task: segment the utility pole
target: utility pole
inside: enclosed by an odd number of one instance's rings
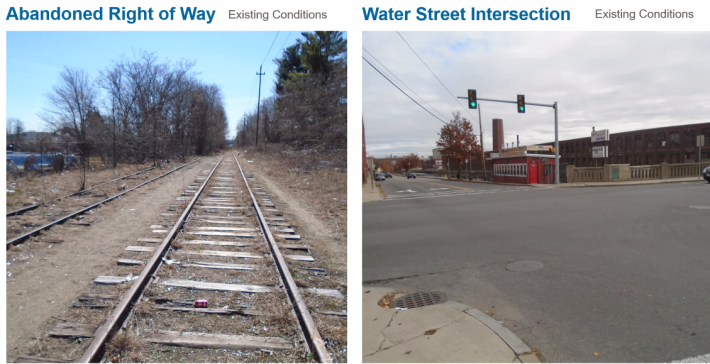
[[[481,115],[481,106],[480,104],[478,105],[479,121],[480,141],[481,151],[481,155],[483,174],[483,180],[486,181],[487,175],[485,157],[484,151],[483,136],[482,122]]]
[[[260,65],[260,70],[256,75],[260,76],[259,77],[259,86],[258,101],[257,110],[256,131],[256,147],[258,147],[258,132],[259,126],[260,106],[260,96],[261,80],[261,76],[265,75],[265,73],[262,73],[262,65]]]

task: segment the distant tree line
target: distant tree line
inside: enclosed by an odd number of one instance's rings
[[[226,147],[227,120],[221,91],[218,86],[201,83],[192,71],[195,62],[181,61],[174,63],[160,61],[153,53],[140,51],[131,58],[122,57],[104,70],[93,80],[85,70],[66,67],[60,74],[59,82],[45,96],[48,104],[40,116],[52,129],[73,138],[80,152],[80,160],[93,154],[111,158],[114,168],[118,162],[131,163],[153,161],[154,165],[159,165],[165,159],[178,158],[184,161],[186,156],[195,154],[204,155]]]
[[[256,144],[257,124],[258,126],[259,146],[272,143],[279,143],[297,150],[311,150],[321,153],[331,153],[335,151],[341,151],[344,157],[347,143],[347,43],[341,32],[318,31],[301,33],[302,37],[285,49],[280,57],[274,60],[278,67],[276,72],[277,78],[274,85],[274,95],[261,100],[258,124],[256,107],[238,122],[235,143],[239,146],[252,146]]]

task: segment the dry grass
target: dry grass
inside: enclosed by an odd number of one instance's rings
[[[347,174],[344,166],[340,164],[327,165],[319,165],[322,159],[314,157],[286,157],[263,153],[253,153],[247,158],[255,162],[249,164],[246,168],[254,167],[274,180],[311,208],[317,216],[325,220],[335,233],[347,235]]]
[[[147,343],[140,338],[136,337],[125,331],[116,335],[107,343],[104,357],[113,362],[123,362],[136,363],[143,362],[145,359],[142,353],[147,345]]]

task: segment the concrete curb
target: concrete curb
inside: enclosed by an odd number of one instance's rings
[[[465,313],[475,318],[485,325],[500,337],[518,356],[531,353],[532,351],[526,344],[511,331],[494,319],[479,310],[455,301],[447,301],[445,304],[449,306]]]

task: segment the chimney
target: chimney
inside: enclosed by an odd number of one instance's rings
[[[493,152],[500,152],[504,145],[504,140],[503,119],[493,119],[493,148],[498,150],[493,150]]]

